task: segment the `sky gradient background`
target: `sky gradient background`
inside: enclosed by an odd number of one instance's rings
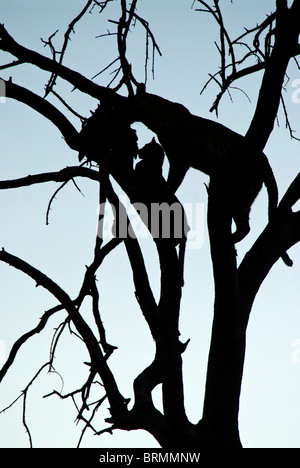
[[[252,312],[248,329],[246,358],[240,408],[240,435],[244,447],[300,447],[299,419],[300,415],[300,245],[289,251],[295,266],[289,269],[279,260],[259,290]],[[94,182],[82,179],[77,181],[83,195],[70,182],[58,195],[52,205],[48,227],[45,222],[48,203],[58,185],[51,183],[0,192],[0,246],[30,263],[53,279],[72,297],[76,297],[87,265],[92,262],[97,220],[98,187]],[[163,54],[155,59],[155,80],[148,74],[148,91],[185,105],[192,113],[216,120],[209,110],[218,90],[213,84],[200,97],[200,92],[208,77],[218,69],[219,57],[214,42],[218,37],[218,29],[210,15],[193,11],[191,0],[141,0],[138,14],[147,19]],[[154,345],[135,299],[130,266],[123,246],[119,246],[106,260],[97,274],[102,318],[106,328],[108,342],[119,347],[109,361],[124,397],[133,397],[132,380],[153,361]],[[208,238],[204,218],[201,246],[187,249],[180,327],[182,341],[192,339],[184,355],[185,398],[187,413],[192,422],[197,422],[201,417],[213,308],[213,283]],[[73,424],[77,413],[71,401],[42,397],[54,389],[66,393],[80,387],[86,379],[87,367],[82,363],[88,358],[85,348],[66,332],[57,350],[55,367],[64,378],[63,387],[59,375],[44,372],[28,392],[27,417],[35,447],[75,447],[83,426]],[[57,129],[40,115],[21,103],[8,99],[0,106],[0,159],[1,179],[11,179],[37,173],[58,170],[77,163],[77,154],[66,146]],[[51,54],[41,43],[59,28],[54,44],[61,48],[64,31],[86,2],[77,0],[0,0],[0,20],[17,42],[46,55]],[[31,279],[0,263],[0,359],[4,360],[16,338],[37,325],[43,312],[57,304],[48,292],[36,287]],[[120,15],[119,1],[114,1],[100,16],[96,9],[77,25],[65,58],[64,64],[91,78],[116,57],[115,36],[94,38],[115,28],[107,19],[118,19]],[[54,330],[65,317],[61,312],[49,322],[47,329],[24,346],[0,388],[0,410],[8,405],[19,395],[41,365],[48,360],[50,343]],[[299,143],[292,141],[285,127],[284,115],[280,110],[278,122],[265,150],[276,176],[281,197],[300,169]],[[261,78],[259,73],[238,83],[247,92],[251,102],[238,90],[233,93],[233,104],[226,95],[221,102],[218,121],[244,135],[252,119]],[[275,0],[223,1],[225,22],[232,37],[261,21],[274,9]],[[82,443],[82,447],[156,447],[156,441],[144,431],[126,433],[118,431],[113,435],[105,434],[99,438],[87,432]],[[28,439],[22,424],[22,400],[0,417],[0,447],[27,447]],[[12,75],[14,82],[42,95],[50,75],[28,64],[0,72],[5,79]],[[204,183],[209,180],[202,174],[191,169],[177,193],[182,202],[203,207],[205,217],[207,196]],[[264,188],[253,206],[251,217],[251,232],[238,247],[239,262],[267,223],[267,196]],[[137,26],[129,36],[128,53],[136,78],[144,81],[145,32]],[[80,114],[88,116],[98,103],[59,79],[57,89]],[[300,103],[295,102],[293,84],[300,76],[296,66],[291,63],[285,96],[291,124],[300,137]],[[150,239],[145,239],[142,244],[151,284],[157,298],[159,292],[157,256]],[[136,127],[141,147],[152,138],[151,133],[138,123]],[[101,418],[110,416],[105,406],[99,410],[95,425],[102,430]],[[107,73],[94,81],[106,85],[110,78]],[[160,388],[154,390],[156,405],[160,407]],[[1,63],[9,62],[12,57],[1,52]],[[79,130],[78,120],[69,116]],[[52,96],[51,101],[64,110]]]

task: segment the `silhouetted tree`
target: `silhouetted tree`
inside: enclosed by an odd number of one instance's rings
[[[72,325],[84,343],[90,356],[88,379],[81,388],[67,395],[54,392],[63,398],[81,395],[82,403],[77,418],[85,423],[83,434],[87,428],[94,430],[93,417],[107,397],[111,415],[109,428],[102,431],[144,429],[154,436],[162,447],[187,449],[209,447],[241,447],[238,425],[239,402],[245,354],[245,336],[250,313],[257,292],[272,266],[282,257],[289,266],[292,262],[285,252],[300,240],[300,213],[291,209],[300,197],[300,178],[299,173],[277,206],[277,190],[274,178],[269,223],[237,268],[234,242],[231,232],[232,219],[239,219],[241,209],[245,207],[246,222],[252,202],[265,179],[261,174],[266,164],[262,152],[273,129],[280,103],[286,112],[282,91],[288,64],[300,54],[298,39],[300,31],[300,1],[296,0],[289,7],[287,0],[277,0],[274,12],[254,27],[233,40],[226,29],[218,0],[193,2],[197,10],[213,15],[220,28],[220,42],[218,46],[221,62],[220,70],[209,78],[221,87],[211,110],[217,111],[222,97],[240,77],[263,71],[263,78],[253,119],[244,137],[214,122],[193,116],[184,107],[148,93],[146,83],[139,83],[127,55],[127,38],[132,23],[140,23],[146,32],[146,76],[151,42],[155,53],[160,50],[146,20],[137,14],[137,0],[120,0],[121,16],[114,26],[119,55],[108,67],[117,64],[112,81],[108,86],[101,86],[63,64],[71,32],[86,13],[94,9],[104,10],[109,7],[110,1],[89,0],[67,29],[61,50],[55,48],[53,34],[45,43],[53,53],[51,58],[24,47],[11,36],[4,25],[0,25],[0,49],[13,55],[15,60],[0,67],[4,69],[27,63],[50,73],[43,98],[11,80],[4,80],[6,96],[29,106],[56,126],[80,163],[57,172],[39,174],[0,182],[1,190],[54,181],[64,184],[79,177],[86,177],[99,182],[100,192],[99,228],[93,262],[88,266],[78,295],[74,300],[58,284],[32,265],[3,249],[0,253],[0,260],[25,273],[54,296],[59,304],[42,315],[38,325],[16,341],[0,373],[0,381],[6,375],[22,345],[46,327],[50,317],[64,309],[67,317],[54,337],[49,361],[34,375],[35,380],[44,367],[53,368],[56,348],[63,328]],[[188,343],[181,343],[178,327],[182,286],[183,251],[188,229],[183,209],[174,194],[186,171],[191,165],[211,176],[208,192],[208,223],[215,290],[214,314],[202,418],[197,425],[190,422],[185,413],[182,367],[182,355]],[[125,247],[132,270],[136,298],[157,347],[153,362],[136,377],[133,383],[135,400],[132,409],[127,408],[129,401],[121,394],[108,360],[116,348],[106,341],[105,329],[100,316],[99,297],[96,275],[104,259],[122,242]],[[161,275],[159,300],[154,299],[141,250],[125,208],[110,181],[115,179],[134,205],[153,236],[158,254]],[[82,129],[79,133],[69,119],[46,98],[53,93],[76,115],[64,99],[57,94],[54,87],[60,78],[72,84],[76,89],[98,100],[99,105],[90,118],[82,119]],[[178,207],[181,235],[163,235],[163,219],[155,226],[149,225],[149,208],[158,203],[165,203],[167,208]],[[136,134],[130,125],[140,121],[156,134],[157,140],[136,166],[134,162],[140,151]],[[107,200],[115,208],[114,237],[105,244],[102,230]],[[85,296],[90,296],[97,334],[91,329],[80,310]],[[151,391],[162,383],[163,412],[153,405]],[[100,380],[104,388],[96,402],[89,399],[92,383]],[[161,173],[164,151],[170,163],[170,180],[165,181]],[[199,168],[192,158],[199,151]],[[30,430],[24,416],[23,420],[31,442]],[[27,387],[23,392],[25,413]],[[293,137],[291,126],[285,111],[288,127]],[[183,250],[178,252],[176,247],[179,243]],[[236,52],[242,46],[244,54]],[[153,228],[159,228],[154,237]]]

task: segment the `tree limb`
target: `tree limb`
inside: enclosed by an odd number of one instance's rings
[[[96,84],[79,73],[40,54],[18,44],[8,33],[3,24],[0,24],[0,50],[2,50],[10,53],[19,59],[22,63],[30,63],[46,71],[53,73],[72,84],[76,88],[85,93],[99,100],[104,99],[104,98],[113,100],[115,102],[123,102],[124,98],[118,95],[112,90]]]
[[[61,303],[68,313],[77,330],[82,337],[87,347],[93,368],[98,372],[100,377],[104,384],[111,407],[111,412],[118,418],[122,418],[127,414],[126,401],[119,391],[113,375],[99,347],[98,342],[92,331],[80,314],[77,308],[66,292],[59,287],[56,283],[44,274],[26,262],[2,249],[0,252],[0,260],[10,265],[31,277],[37,284],[42,286],[46,289]]]
[[[212,80],[217,81],[221,89],[209,111],[218,111],[218,106],[223,95],[228,91],[233,82],[245,76],[263,69],[268,69],[264,76],[263,86],[265,91],[269,86],[271,98],[256,109],[257,115],[262,114],[262,121],[269,122],[265,127],[264,136],[258,144],[262,150],[272,129],[279,105],[279,99],[277,99],[278,89],[281,89],[287,65],[291,57],[296,57],[300,52],[300,47],[297,40],[300,30],[298,21],[299,13],[299,2],[295,0],[289,9],[286,2],[277,2],[277,10],[270,15],[262,22],[251,29],[245,29],[245,32],[235,39],[231,39],[225,27],[219,5],[219,1],[214,0],[214,8],[206,2],[198,0],[207,9],[196,9],[196,11],[203,11],[211,14],[218,23],[220,30],[220,38],[221,44],[217,47],[221,57],[221,69],[211,77],[203,87],[202,92]],[[236,60],[235,51],[235,46],[246,47],[247,52],[240,60]],[[251,57],[256,59],[257,63],[238,70],[238,66]],[[264,39],[264,50],[260,43],[260,36],[268,29]],[[254,34],[252,46],[245,41],[245,37],[249,37]],[[231,63],[227,64],[227,48]],[[266,115],[271,108],[272,119]],[[286,58],[285,65],[281,60],[280,56]],[[220,84],[216,79],[217,75],[221,77]],[[251,124],[255,126],[256,116]],[[274,37],[276,43],[271,43]],[[283,68],[279,69],[279,62]],[[272,77],[276,77],[273,84]],[[228,69],[233,70],[228,74]],[[264,99],[268,99],[267,94]],[[275,99],[272,98],[275,93]],[[276,28],[274,25],[276,20]]]
[[[91,169],[80,166],[72,166],[62,169],[61,171],[44,173],[39,174],[31,175],[17,179],[8,180],[4,181],[0,181],[0,189],[11,189],[21,187],[29,186],[33,184],[49,182],[51,181],[58,182],[64,182],[72,179],[76,177],[86,177],[93,180],[99,182],[99,172]]]
[[[150,287],[142,255],[136,239],[132,236],[125,239],[126,250],[127,250],[133,271],[137,298],[145,316],[147,321],[150,326],[152,333],[156,333],[153,321],[154,317],[154,311],[157,306]],[[4,181],[0,181],[0,190],[5,189],[28,186],[32,184],[41,183],[52,181],[60,182],[66,181],[78,176],[86,177],[99,182],[99,172],[79,166],[72,167],[68,167],[58,172],[44,173],[13,180]],[[78,304],[82,301],[87,289],[89,289],[90,282],[96,270],[100,265],[104,257],[104,253],[108,249],[113,248],[124,240],[124,239],[113,239],[109,245],[102,248],[96,253],[94,261],[88,270],[80,293],[75,303]],[[120,201],[109,183],[108,190],[108,200],[116,207],[122,208]],[[122,218],[125,221],[126,214],[124,206]]]
[[[75,128],[64,115],[57,108],[47,101],[31,91],[16,84],[15,84],[10,80],[6,81],[4,80],[6,87],[6,96],[17,100],[27,105],[38,112],[52,122],[60,131],[69,147],[74,150],[78,150],[78,140],[79,134]]]
[[[300,8],[299,1],[295,0],[289,10],[286,3],[283,7],[282,2],[278,2],[278,7],[276,19],[275,42],[269,60],[267,61],[255,112],[249,128],[246,134],[246,138],[255,145],[256,148],[263,150],[273,129],[281,98],[281,93],[287,68],[290,58],[294,56],[295,50],[299,49],[298,38],[300,31],[300,24],[298,20],[300,13]]]
[[[75,25],[84,15],[93,2],[93,0],[88,0],[88,1],[84,7],[78,15],[73,19],[69,25],[67,30],[65,33],[64,38],[64,42],[62,48],[60,52],[55,52],[60,54],[59,64],[63,64],[62,63],[67,47],[68,43],[70,39],[70,35],[73,30],[74,33],[74,27]],[[55,84],[57,76],[57,74],[53,73],[52,74],[50,78],[46,87],[45,97],[51,92]]]
[[[292,210],[293,205],[300,199],[300,175],[299,173],[284,195],[279,205],[275,218],[265,229],[252,247],[246,255],[240,265],[238,270],[240,293],[242,299],[243,311],[243,319],[247,324],[254,299],[265,278],[272,267],[281,256],[283,252],[287,250],[300,241],[300,211],[294,213]]]
[[[9,354],[8,358],[3,366],[0,371],[0,383],[13,363],[16,356],[19,350],[24,343],[33,336],[43,330],[46,325],[49,318],[55,313],[61,310],[62,308],[61,306],[57,306],[45,312],[41,318],[39,324],[34,328],[19,338],[14,344]]]

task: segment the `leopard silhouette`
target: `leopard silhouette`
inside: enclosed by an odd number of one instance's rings
[[[166,196],[171,197],[176,191],[182,182],[187,171],[191,168],[198,170],[209,176],[214,182],[213,186],[218,189],[224,200],[224,208],[228,209],[237,229],[232,234],[233,243],[237,243],[244,239],[250,230],[249,218],[251,207],[263,185],[267,188],[269,203],[269,219],[271,220],[277,208],[278,200],[278,193],[277,184],[272,169],[266,156],[262,151],[257,151],[248,144],[243,136],[217,122],[191,114],[182,104],[172,102],[159,96],[147,93],[143,88],[138,88],[133,105],[133,116],[136,121],[140,121],[155,133],[168,158],[170,166],[167,182],[168,186],[168,192]],[[282,258],[288,266],[292,265],[291,259],[283,251]]]

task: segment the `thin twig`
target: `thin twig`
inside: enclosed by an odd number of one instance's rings
[[[36,334],[40,333],[45,327],[50,317],[54,314],[62,309],[61,305],[52,308],[44,313],[40,320],[39,324],[34,328],[20,337],[14,344],[5,363],[0,371],[0,382],[2,381],[8,370],[12,365],[19,350],[23,344],[27,342],[30,338]]]
[[[284,99],[282,93],[281,94],[281,102],[283,109],[285,117],[286,123],[286,127],[289,131],[290,135],[291,138],[297,141],[300,141],[300,138],[294,136],[294,132],[295,132],[292,128],[290,122],[287,110]]]
[[[240,78],[258,71],[266,67],[266,62],[271,52],[271,39],[274,33],[273,23],[277,16],[276,12],[267,17],[263,22],[250,29],[244,28],[246,30],[236,38],[232,40],[229,35],[224,24],[221,10],[219,6],[219,0],[214,0],[214,5],[213,7],[203,0],[198,0],[206,9],[201,8],[194,10],[211,14],[219,26],[220,30],[220,46],[216,44],[221,58],[221,63],[220,70],[214,74],[209,74],[210,78],[203,87],[200,94],[202,93],[212,81],[216,81],[221,90],[218,94],[210,110],[218,112],[218,107],[222,96],[232,88],[232,83]],[[247,52],[241,59],[237,60],[235,54],[235,46],[239,45],[246,48]],[[252,56],[259,62],[239,70],[236,68]],[[260,47],[260,38],[262,34],[268,27],[269,29],[264,39],[264,52]],[[254,34],[253,44],[250,47],[244,40],[245,37],[249,37]],[[229,65],[226,62],[226,47],[231,58]],[[232,69],[231,73],[227,74],[228,68]],[[221,81],[217,80],[218,75],[221,77]],[[226,41],[227,47],[224,46]]]
[[[10,265],[26,274],[47,290],[61,303],[68,313],[78,332],[81,336],[86,346],[90,356],[92,367],[99,375],[105,387],[111,407],[112,411],[120,417],[127,415],[127,405],[128,401],[120,393],[114,377],[100,348],[97,340],[91,328],[83,318],[78,309],[67,293],[61,287],[39,270],[26,262],[2,249],[0,252],[0,260]]]
[[[48,361],[47,363],[43,364],[30,381],[25,388],[17,398],[11,403],[6,407],[0,411],[0,414],[3,413],[9,409],[21,398],[23,398],[22,413],[22,422],[24,426],[29,439],[30,448],[34,447],[33,446],[33,443],[32,438],[29,427],[26,420],[26,404],[28,391],[30,387],[38,377],[42,370],[50,364]]]
[[[92,297],[92,309],[94,318],[98,331],[101,345],[106,355],[107,360],[109,357],[117,347],[112,345],[108,344],[106,340],[106,334],[105,329],[102,322],[99,309],[99,295],[97,287],[95,277],[94,280],[90,282],[90,293]]]
[[[162,53],[150,28],[149,24],[150,23],[138,15],[134,12],[133,17],[139,21],[145,29],[151,40],[155,49],[158,53],[161,57],[162,55]]]
[[[66,181],[64,181],[60,186],[54,193],[51,197],[49,202],[48,205],[46,213],[46,225],[49,225],[49,216],[51,208],[51,205],[56,196],[60,190],[62,190],[65,185],[70,181],[68,180]]]
[[[86,423],[83,429],[77,445],[77,448],[79,448],[83,438],[84,434],[87,429],[87,428],[91,428],[93,431],[95,435],[99,435],[99,431],[96,431],[91,424],[92,420],[94,419],[95,415],[99,408],[105,400],[107,397],[107,395],[104,395],[96,404],[96,405],[92,412],[91,416],[88,420],[81,415],[80,419]]]
[[[51,88],[51,93],[57,98],[58,98],[61,103],[74,115],[77,117],[82,121],[86,120],[85,119],[84,117],[77,112],[69,105],[67,103],[59,94],[52,89]]]
[[[1,70],[13,67],[24,63],[24,61],[20,60],[15,60],[7,64],[0,66],[0,70]]]
[[[52,51],[54,61],[57,53],[60,55],[59,64],[60,65],[62,64],[65,52],[66,52],[67,46],[70,39],[70,35],[74,30],[75,25],[84,15],[92,4],[94,0],[89,0],[79,14],[72,20],[67,29],[64,36],[64,42],[62,48],[60,52],[56,52],[55,49],[50,40],[56,33],[55,33],[49,38],[48,43]],[[51,76],[46,86],[45,98],[53,88],[55,84],[58,75],[54,72]]]
[[[105,67],[99,72],[91,78],[93,80],[94,79],[101,74],[107,70],[115,63],[120,60],[119,57],[115,59],[110,63],[110,64]]]

